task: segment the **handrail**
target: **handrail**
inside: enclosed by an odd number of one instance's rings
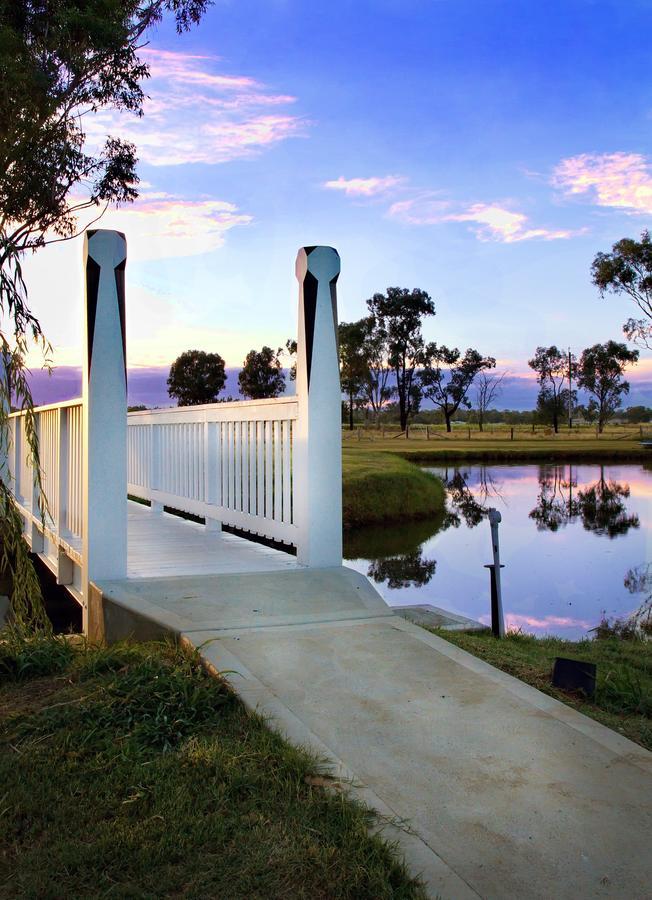
[[[23,516],[25,532],[33,553],[43,553],[58,567],[59,549],[64,546],[69,558],[80,562],[83,536],[83,403],[80,398],[55,404],[48,404],[34,409],[35,427],[39,442],[39,458],[41,470],[41,489],[46,499],[46,513],[43,521],[28,445],[24,409],[11,414],[11,439],[7,461],[9,481],[16,505]],[[68,584],[67,577],[72,578],[72,568],[69,564],[65,573],[61,567],[59,583]]]
[[[336,285],[341,265],[335,249],[318,245],[300,248],[296,263],[299,297],[295,394],[272,399],[240,401],[127,412],[125,306],[126,236],[120,232],[91,228],[83,241],[86,282],[82,397],[9,413],[11,437],[0,450],[0,468],[8,479],[32,551],[48,561],[58,580],[79,598],[84,610],[84,631],[93,633],[101,611],[92,589],[105,581],[128,577],[128,492],[151,501],[153,516],[167,506],[204,517],[209,531],[226,524],[297,546],[298,564],[318,568],[342,565],[340,390],[337,344]],[[27,428],[31,414],[39,444],[41,478],[35,480],[28,451]]]
[[[271,399],[129,412],[127,423],[128,445],[127,455],[128,489],[131,495],[150,501],[154,513],[168,507],[204,517],[209,528],[216,529],[223,523],[275,540],[296,545],[298,536],[293,507],[293,453],[294,429],[298,416],[298,398],[291,396]]]
[[[276,398],[271,398],[248,400],[227,401],[187,406],[158,407],[144,410],[133,410],[128,412],[129,417],[145,416],[152,414],[181,414],[193,411],[199,411],[219,409],[245,409],[255,406],[273,406],[286,403],[297,403],[297,395],[284,395]]]
[[[74,398],[74,399],[33,407],[33,413],[39,413],[57,409],[61,409],[81,405],[83,401],[82,398]],[[19,417],[25,415],[27,411],[23,409],[10,412],[7,418]]]

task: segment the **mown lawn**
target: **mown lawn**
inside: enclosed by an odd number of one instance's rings
[[[346,453],[390,453],[415,462],[425,462],[441,460],[480,461],[534,461],[547,460],[600,462],[617,461],[652,461],[652,451],[644,449],[637,437],[606,434],[597,439],[594,434],[580,437],[515,434],[514,441],[510,440],[509,431],[496,434],[472,432],[470,441],[465,433],[455,432],[449,436],[444,432],[431,432],[431,439],[426,441],[425,432],[412,432],[408,441],[403,437],[383,438],[371,430],[359,442],[343,432],[343,445]]]
[[[434,633],[476,656],[588,715],[652,751],[652,642],[639,639],[629,640],[611,637],[573,642],[550,637],[540,638],[519,633],[510,633],[502,640],[495,639],[489,631],[470,633],[432,629]],[[557,655],[597,663],[597,687],[594,701],[556,689],[551,684],[552,664]]]
[[[362,451],[345,447],[343,451],[343,519],[345,528],[429,517],[442,513],[445,507],[445,492],[441,481],[413,464],[393,454]]]
[[[368,829],[373,820],[367,810],[327,785],[314,758],[287,743],[258,717],[248,713],[227,686],[201,669],[198,658],[170,645],[119,645],[105,650],[74,646],[66,639],[0,646],[0,898],[117,897],[262,898],[423,898],[422,888],[406,871],[395,849]]]

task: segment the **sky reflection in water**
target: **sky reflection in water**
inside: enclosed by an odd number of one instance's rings
[[[347,564],[369,576],[390,605],[430,603],[486,623],[490,621],[489,575],[484,565],[492,560],[487,508],[494,506],[503,514],[500,529],[504,604],[507,626],[538,634],[554,634],[572,639],[584,635],[603,617],[625,617],[640,607],[652,590],[651,510],[652,472],[639,465],[467,465],[432,468],[447,484],[448,510],[437,519],[393,527],[359,529],[345,537]]]

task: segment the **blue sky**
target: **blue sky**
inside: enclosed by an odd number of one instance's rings
[[[575,0],[545,3],[486,0],[392,0],[316,3],[293,0],[218,0],[199,27],[180,38],[167,24],[156,30],[144,55],[152,70],[144,119],[99,115],[90,127],[93,141],[108,133],[127,135],[140,147],[142,198],[133,208],[106,214],[104,226],[125,229],[129,244],[128,282],[129,366],[167,369],[177,354],[191,347],[215,351],[236,367],[250,348],[283,343],[296,329],[295,255],[299,245],[321,243],[337,246],[343,260],[338,292],[342,320],[363,316],[365,298],[392,285],[426,288],[437,303],[437,316],[425,326],[426,338],[462,347],[473,346],[498,358],[500,368],[522,376],[537,344],[556,343],[576,349],[619,335],[621,324],[633,311],[623,299],[600,300],[588,274],[593,255],[624,235],[637,236],[652,218],[652,97],[649,74],[652,3]],[[81,245],[52,247],[29,263],[32,301],[56,349],[55,361],[70,367],[81,357]],[[652,402],[652,365],[642,359],[632,400]]]

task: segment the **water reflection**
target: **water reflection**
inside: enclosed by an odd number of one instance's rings
[[[486,486],[486,475],[479,480],[478,500],[468,485],[468,474],[460,470],[456,470],[452,476],[443,478],[446,487],[449,504],[443,525],[444,529],[451,527],[458,528],[463,523],[469,528],[473,528],[480,524],[488,515],[488,509],[485,504],[488,493]]]
[[[536,523],[538,529],[554,532],[578,519],[586,531],[611,538],[626,534],[629,530],[640,526],[639,516],[628,511],[625,501],[630,497],[630,486],[606,477],[604,466],[600,467],[600,476],[595,482],[580,489],[569,465],[567,475],[565,466],[539,466],[539,492],[536,505],[529,515]]]
[[[648,628],[652,623],[652,563],[645,563],[628,570],[624,580],[624,585],[631,594],[638,595],[639,607],[630,615],[630,622],[635,625],[642,625]]]
[[[436,560],[425,560],[420,549],[413,553],[371,561],[367,575],[377,583],[386,583],[388,588],[393,590],[412,586],[417,587],[428,585],[436,571]]]
[[[440,515],[434,518],[412,523],[402,523],[398,528],[375,527],[356,530],[345,534],[345,558],[366,558],[368,562],[367,575],[378,584],[385,584],[391,591],[409,587],[419,587],[428,585],[436,571],[436,560],[424,558],[423,545],[445,527],[446,516]]]
[[[506,619],[511,627],[574,638],[589,633],[603,618],[626,618],[640,607],[652,617],[652,544],[649,540],[649,523],[652,519],[652,473],[637,465],[571,464],[471,465],[430,468],[446,484],[447,511],[437,518],[416,523],[361,529],[346,535],[344,552],[349,564],[372,579],[390,604],[429,603],[483,621],[489,621],[489,582],[484,564],[490,562],[491,548],[487,516],[490,506],[502,510],[501,547],[506,565],[503,584]]]
[[[447,469],[437,473],[445,484],[447,495],[447,507],[443,515],[416,523],[403,524],[396,528],[376,528],[360,529],[347,535],[345,541],[345,556],[350,559],[362,557],[370,559],[366,575],[377,584],[383,584],[390,590],[426,586],[436,573],[436,560],[424,556],[423,545],[436,534],[451,528],[474,528],[487,518],[490,499],[500,498],[500,488],[490,469],[484,465],[474,472],[474,480],[470,483],[472,469]]]

